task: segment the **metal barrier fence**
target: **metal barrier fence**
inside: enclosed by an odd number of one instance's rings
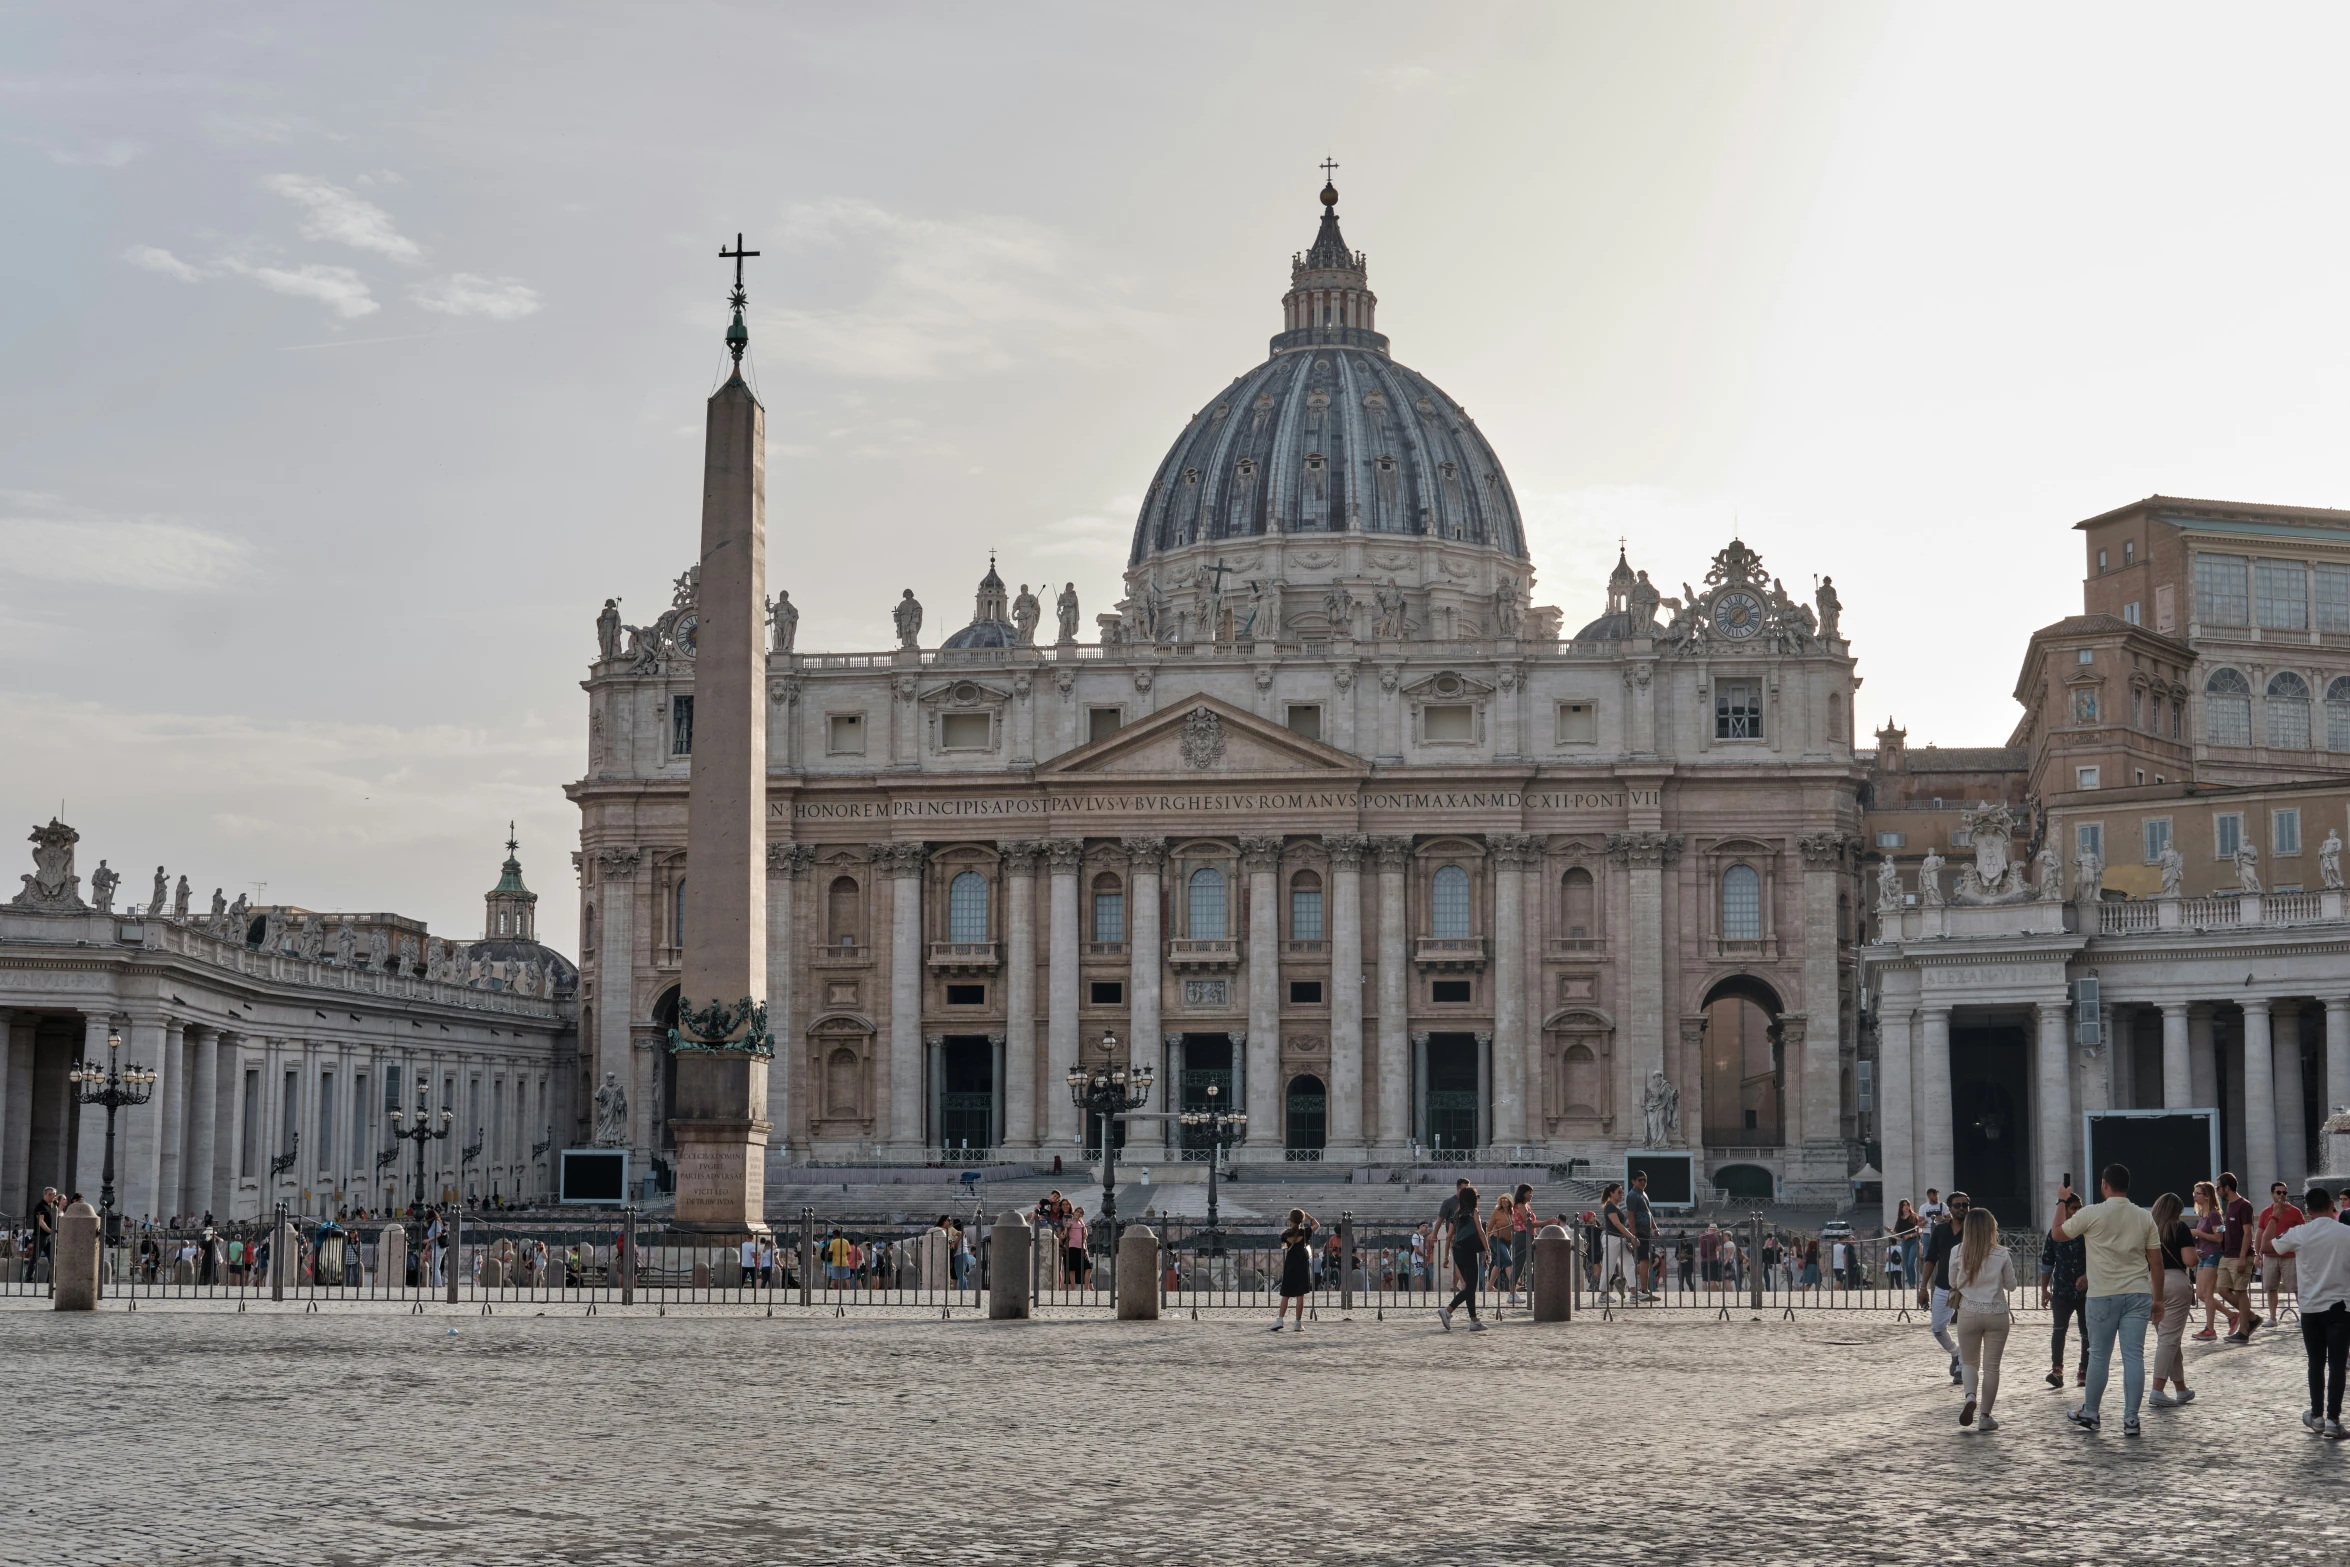
[[[811,1308],[846,1314],[880,1307],[982,1312],[989,1298],[993,1225],[983,1218],[957,1232],[923,1224],[820,1218],[812,1207],[776,1225],[771,1241],[747,1247],[643,1221],[633,1211],[596,1225],[495,1214],[478,1220],[451,1206],[419,1235],[280,1217],[276,1224],[129,1232],[101,1253],[101,1292],[106,1301],[272,1301],[506,1305]],[[1661,1232],[1640,1258],[1635,1247],[1569,1226],[1572,1310],[1607,1317],[1632,1312],[1799,1315],[1865,1311],[1924,1314],[1915,1283],[1923,1247],[1886,1237],[1824,1238],[1771,1229],[1757,1219]],[[1308,1243],[1308,1314],[1435,1311],[1461,1282],[1440,1237],[1406,1221],[1361,1221],[1346,1212]],[[1146,1229],[1160,1240],[1156,1288],[1162,1313],[1271,1310],[1279,1303],[1285,1253],[1279,1229],[1262,1220],[1221,1223],[1152,1217],[1124,1227]],[[1116,1301],[1116,1252],[1104,1233],[1073,1251],[1049,1228],[1035,1228],[1030,1253],[1030,1298],[1037,1308],[1110,1312]],[[1479,1281],[1479,1307],[1503,1316],[1531,1307],[1536,1262],[1524,1231],[1486,1254]],[[27,1254],[14,1227],[0,1226],[0,1297],[49,1295],[47,1259]],[[2041,1319],[2038,1234],[2005,1235],[2022,1286],[2010,1300],[2017,1314]]]

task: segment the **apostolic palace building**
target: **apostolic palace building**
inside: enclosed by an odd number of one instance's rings
[[[1270,353],[1202,404],[1149,481],[1118,603],[1083,627],[1074,586],[1010,587],[987,565],[969,624],[927,643],[911,589],[890,608],[894,646],[827,654],[795,648],[796,609],[778,600],[767,670],[770,1164],[1075,1155],[1083,1133],[1063,1077],[1105,1058],[1154,1065],[1172,1110],[1220,1097],[1250,1117],[1238,1159],[1380,1165],[1436,1154],[1621,1168],[1626,1148],[1657,1144],[1766,1174],[1791,1198],[1849,1199],[1856,1147],[1854,966],[1863,780],[1850,720],[1855,675],[1831,583],[1799,605],[1756,552],[1734,539],[1710,560],[1648,561],[1674,595],[1620,558],[1605,602],[1574,616],[1536,606],[1520,513],[1500,459],[1455,399],[1390,355],[1362,254],[1346,247],[1328,187],[1316,239],[1293,263]],[[693,741],[695,575],[653,626],[624,627],[608,604],[589,678],[589,768],[570,791],[582,810],[582,1059],[642,1161],[667,1159]],[[1138,1121],[1126,1138],[1178,1159],[1181,1129]],[[773,558],[782,570],[794,522],[778,518]]]

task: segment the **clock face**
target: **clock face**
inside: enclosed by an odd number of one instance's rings
[[[1731,640],[1744,640],[1757,634],[1762,628],[1765,608],[1755,595],[1739,589],[1721,593],[1714,601],[1709,612],[1714,629],[1722,636]]]

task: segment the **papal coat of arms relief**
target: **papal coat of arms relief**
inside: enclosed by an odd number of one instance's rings
[[[1186,719],[1180,747],[1181,756],[1188,767],[1204,770],[1213,766],[1222,758],[1225,747],[1225,734],[1219,715],[1207,708],[1199,708],[1192,711]]]

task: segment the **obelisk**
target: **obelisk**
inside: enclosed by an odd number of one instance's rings
[[[669,1036],[677,1065],[671,1123],[677,1142],[676,1221],[680,1227],[738,1235],[763,1232],[767,1078],[773,1046],[765,1015],[764,412],[739,369],[748,340],[741,261],[747,255],[739,238],[729,257],[737,264],[728,342],[734,372],[708,400],[694,663],[694,696],[679,1028]]]

